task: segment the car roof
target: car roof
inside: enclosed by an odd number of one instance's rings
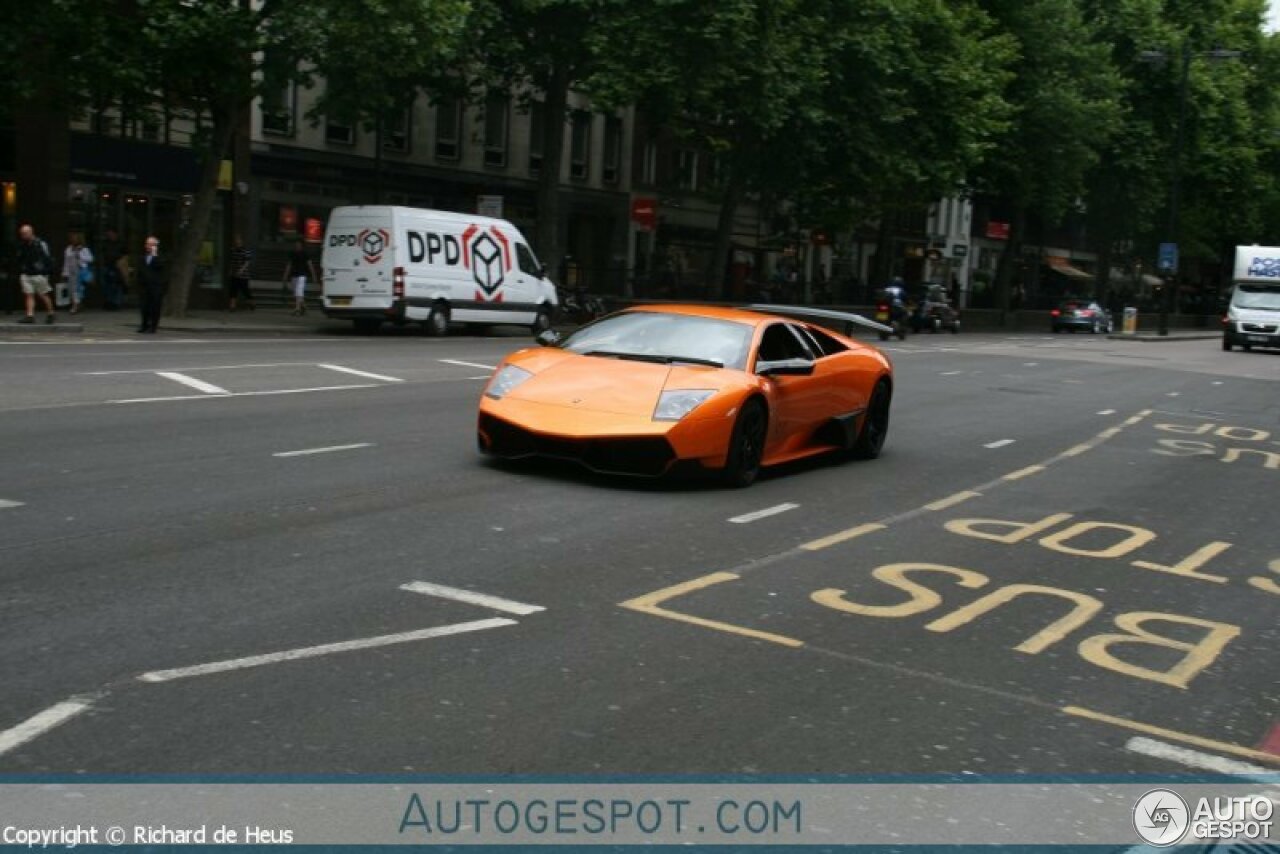
[[[626,311],[638,311],[673,314],[711,318],[741,323],[757,327],[763,323],[778,320],[797,322],[793,319],[777,315],[724,306],[681,304],[662,304],[640,305],[629,307]]]

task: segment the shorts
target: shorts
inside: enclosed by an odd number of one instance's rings
[[[51,289],[47,275],[31,275],[23,274],[19,276],[22,290],[25,295],[46,295],[50,293]]]
[[[305,290],[307,282],[307,276],[294,276],[292,279],[293,293],[296,298],[303,298],[305,295]]]

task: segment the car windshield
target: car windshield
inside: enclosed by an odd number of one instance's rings
[[[1280,288],[1274,288],[1262,286],[1239,285],[1236,290],[1232,300],[1233,305],[1239,308],[1270,310],[1280,311]]]
[[[740,370],[744,368],[753,328],[742,323],[688,315],[639,311],[613,315],[577,330],[565,339],[560,346],[574,353],[607,357],[676,362],[707,363]]]

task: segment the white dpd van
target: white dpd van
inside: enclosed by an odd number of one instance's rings
[[[321,257],[324,311],[331,318],[352,320],[358,329],[373,331],[386,320],[394,323],[423,322],[431,334],[444,334],[452,323],[525,325],[537,333],[550,327],[557,302],[556,289],[517,228],[504,220],[451,212],[392,206],[343,206],[331,211]]]

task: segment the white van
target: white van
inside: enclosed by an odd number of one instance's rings
[[[1280,247],[1237,246],[1231,297],[1224,320],[1222,348],[1229,351],[1237,344],[1247,351],[1254,346],[1280,348]]]
[[[503,220],[452,212],[392,206],[346,206],[333,209],[328,222],[321,261],[324,311],[331,318],[351,320],[362,331],[374,331],[385,321],[396,323],[423,322],[430,334],[444,334],[451,323],[524,325],[538,333],[550,327],[557,302],[556,290],[518,228]]]

